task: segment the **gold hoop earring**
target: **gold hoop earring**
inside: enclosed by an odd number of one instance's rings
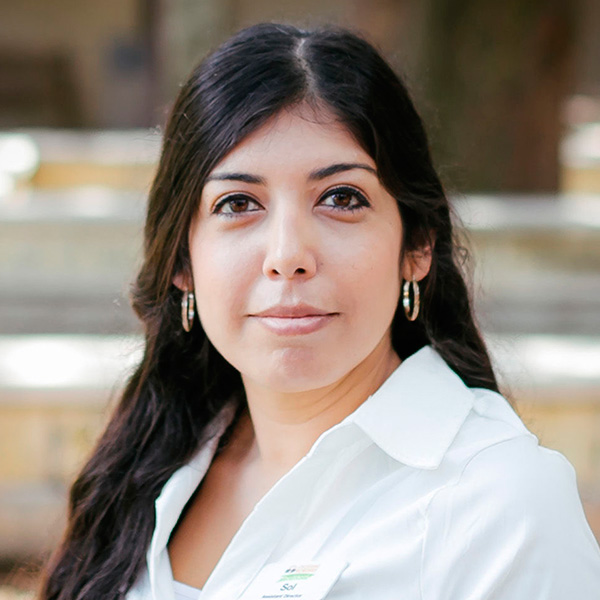
[[[185,332],[189,332],[192,327],[195,315],[195,300],[194,293],[190,291],[184,291],[183,293],[181,305],[181,311],[182,325]]]
[[[406,317],[411,322],[416,320],[420,309],[420,294],[419,285],[413,276],[411,281],[406,280],[403,286],[403,305]],[[413,304],[412,310],[411,311],[410,292],[411,285],[412,286]]]

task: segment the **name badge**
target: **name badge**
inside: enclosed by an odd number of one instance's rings
[[[254,580],[238,600],[321,600],[326,596],[347,566],[347,562],[340,560],[332,559],[318,563],[311,562],[303,563],[273,563],[262,569]]]

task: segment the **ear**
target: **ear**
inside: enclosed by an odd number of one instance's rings
[[[414,278],[417,282],[421,280],[429,273],[432,261],[432,245],[428,244],[414,250],[406,252],[402,264],[402,275],[405,280],[409,281]]]
[[[182,271],[176,273],[173,279],[173,283],[176,287],[182,291],[193,291],[193,283],[191,277],[187,274]]]

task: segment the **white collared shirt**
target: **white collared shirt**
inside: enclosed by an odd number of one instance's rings
[[[347,566],[337,574],[325,598],[333,600],[600,600],[600,551],[582,511],[573,468],[560,453],[539,446],[537,438],[528,431],[503,397],[489,390],[468,388],[432,348],[426,347],[404,361],[372,396],[347,418],[321,435],[310,450],[257,504],[241,526],[198,596],[198,600],[237,600],[256,587],[261,571],[274,563],[327,565],[343,562]],[[210,426],[211,437],[190,463],[177,471],[166,484],[156,502],[156,526],[147,557],[147,567],[127,596],[129,600],[174,600],[173,581],[167,550],[168,540],[182,510],[208,470],[219,439],[233,417],[230,406]]]

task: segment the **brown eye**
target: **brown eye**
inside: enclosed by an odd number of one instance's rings
[[[320,203],[325,206],[342,211],[354,211],[365,207],[370,206],[364,195],[354,188],[346,187],[332,189],[322,197]]]
[[[213,213],[227,215],[241,214],[250,212],[254,212],[260,209],[259,203],[247,196],[239,195],[231,196],[222,199],[214,208]]]
[[[244,212],[248,207],[249,203],[247,199],[243,198],[238,198],[230,201],[230,207],[232,212]]]
[[[334,204],[339,207],[346,208],[352,204],[353,199],[353,195],[345,192],[339,192],[331,195],[331,197]]]

